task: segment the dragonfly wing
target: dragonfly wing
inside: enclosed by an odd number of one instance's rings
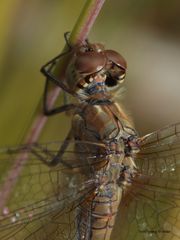
[[[179,141],[180,135],[180,123],[178,123],[170,125],[158,130],[144,136],[145,137],[139,138],[141,139],[140,144],[142,150],[148,148],[155,148],[156,146],[158,147],[164,145],[168,145],[177,141]]]
[[[74,239],[77,229],[75,228],[77,215],[78,206],[83,200],[94,192],[96,187],[94,180],[91,178],[94,166],[100,159],[92,152],[93,146],[89,147],[90,144],[84,142],[83,149],[83,153],[73,150],[72,146],[75,143],[69,143],[69,147],[61,157],[56,165],[50,167],[45,161],[48,163],[59,153],[59,146],[60,142],[41,145],[26,145],[5,149],[1,149],[0,158],[0,168],[2,173],[1,178],[1,194],[2,198],[0,202],[3,205],[3,198],[5,203],[1,209],[0,224],[0,239],[6,240],[7,239],[56,239],[55,235],[60,237],[60,239]]]
[[[137,154],[135,161],[138,168],[139,174],[150,177],[152,176],[156,179],[162,179],[162,181],[168,185],[169,180],[171,183],[171,187],[180,188],[180,178],[179,174],[180,168],[180,125],[179,123],[167,127],[147,135],[141,139],[145,139],[141,142],[140,149],[140,153]],[[172,182],[174,183],[172,187]]]
[[[132,180],[132,184],[125,194],[120,206],[119,215],[117,218],[117,231],[115,228],[113,239],[134,240],[176,240],[180,239],[180,128],[180,124],[174,124],[176,125],[169,126],[151,134],[146,135],[141,142],[140,146],[141,150],[136,156],[135,161],[138,171],[138,175]]]

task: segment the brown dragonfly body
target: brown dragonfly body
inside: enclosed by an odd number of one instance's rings
[[[127,67],[124,58],[114,50],[105,50],[102,44],[91,44],[87,41],[70,49],[67,54],[71,53],[71,58],[66,70],[66,78],[62,81],[53,75],[53,68],[57,62],[64,54],[58,56],[43,66],[41,70],[47,77],[44,96],[44,114],[52,115],[70,110],[73,110],[71,129],[64,141],[52,142],[42,144],[34,143],[0,150],[0,166],[2,170],[2,176],[0,180],[0,186],[7,186],[5,192],[1,191],[1,197],[8,191],[8,181],[16,181],[17,185],[12,193],[7,205],[3,207],[0,216],[0,239],[5,240],[130,240],[180,240],[180,177],[180,123],[166,127],[142,137],[138,137],[131,121],[123,110],[119,102],[115,99],[117,91],[121,88],[121,84],[124,79]],[[76,98],[78,103],[68,104],[52,109],[48,109],[47,98],[47,90],[49,81],[51,81]],[[14,173],[7,182],[8,168],[13,165]],[[119,232],[113,231],[117,225]]]
[[[86,43],[76,47],[66,71],[66,89],[69,89],[69,92],[80,99],[80,103],[76,106],[77,110],[73,115],[72,126],[72,138],[81,142],[87,141],[104,144],[105,148],[103,154],[107,154],[104,160],[98,165],[94,166],[92,171],[94,180],[98,183],[98,186],[87,199],[85,198],[79,209],[78,218],[78,239],[95,240],[109,240],[111,234],[122,195],[122,186],[125,186],[135,172],[135,166],[133,158],[133,154],[138,150],[137,136],[132,127],[130,122],[118,103],[113,101],[109,92],[108,88],[119,85],[124,79],[127,65],[123,57],[115,51],[111,50],[105,50],[103,45],[99,44],[91,44],[87,41]],[[94,149],[87,147],[86,152],[92,151],[99,155],[97,147]],[[81,146],[76,146],[76,152],[82,151]],[[79,156],[81,162],[86,160],[80,156]]]
[[[136,136],[126,116],[119,106],[115,103],[111,103],[103,105],[101,100],[101,105],[98,105],[98,99],[95,105],[87,104],[87,103],[80,105],[80,110],[74,115],[72,128],[75,139],[86,141],[98,142],[103,143],[107,146],[106,151],[110,153],[111,152],[101,164],[94,167],[93,172],[94,178],[96,178],[99,184],[100,184],[90,198],[84,201],[83,205],[80,206],[80,220],[79,231],[80,239],[89,239],[98,240],[102,239],[109,240],[114,224],[120,201],[122,196],[123,185],[125,186],[130,178],[130,172],[132,175],[135,171],[135,166],[133,157],[128,149],[126,152],[127,145],[130,137],[134,139]],[[89,152],[89,149],[85,150]]]

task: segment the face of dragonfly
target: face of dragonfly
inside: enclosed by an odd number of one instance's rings
[[[86,44],[78,46],[74,49],[74,54],[67,68],[66,75],[66,82],[69,88],[75,93],[82,98],[86,98],[100,92],[108,92],[111,88],[116,86],[123,82],[125,77],[127,66],[125,59],[117,52],[113,50],[105,50],[104,45],[97,43],[91,45],[88,41]]]
[[[106,154],[104,150],[104,146],[100,144],[87,143],[82,141],[81,146],[82,151],[78,152],[74,150],[74,144],[79,144],[79,142],[69,142],[69,146],[64,153],[63,158],[58,151],[62,142],[17,146],[13,148],[1,149],[0,155],[1,177],[1,195],[0,202],[1,206],[0,229],[0,239],[5,240],[9,239],[13,240],[30,239],[77,239],[78,218],[77,216],[79,207],[83,200],[91,198],[95,190],[100,192],[98,179],[93,175],[93,170],[95,166],[103,165]],[[126,240],[133,240],[135,235],[137,239],[148,240],[164,239],[168,240],[180,238],[180,224],[179,226],[180,211],[180,124],[176,124],[147,135],[139,139],[140,152],[135,157],[135,162],[137,166],[137,173],[135,177],[131,179],[131,184],[124,193],[120,206],[115,228],[112,239],[117,240],[121,239]],[[57,155],[60,162],[55,166],[49,167],[44,162],[49,163]]]

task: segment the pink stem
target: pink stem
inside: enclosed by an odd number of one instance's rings
[[[16,183],[20,174],[21,174],[22,170],[28,159],[28,153],[23,153],[18,156],[10,170],[9,170],[6,178],[0,192],[0,206],[1,210],[5,206]],[[88,13],[86,18],[82,26],[80,31],[76,37],[76,42],[83,42],[85,38],[86,39],[88,34],[94,23],[105,1],[106,0],[95,0],[93,5],[92,7]],[[45,124],[48,118],[41,113],[34,119],[34,120],[25,140],[25,144],[30,144],[37,141]],[[49,108],[53,107],[54,104],[60,92],[60,88],[58,87],[54,87],[49,94],[48,99],[48,106]]]
[[[97,17],[105,1],[106,0],[96,0],[94,3],[94,4],[89,12],[89,16],[88,14],[86,24],[83,25],[80,32],[79,31],[79,36],[77,38],[77,42],[81,42],[85,40],[87,37]]]

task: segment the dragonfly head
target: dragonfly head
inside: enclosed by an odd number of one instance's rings
[[[75,94],[80,95],[85,97],[92,95],[110,91],[114,87],[115,87],[124,80],[127,66],[125,59],[117,52],[113,50],[105,50],[104,45],[97,43],[92,44],[87,41],[85,43],[75,47],[74,53],[66,71],[66,82],[68,86]]]

